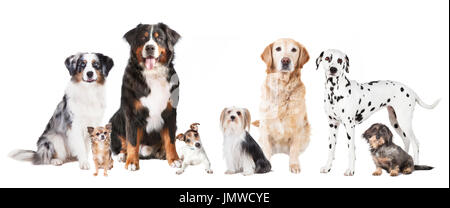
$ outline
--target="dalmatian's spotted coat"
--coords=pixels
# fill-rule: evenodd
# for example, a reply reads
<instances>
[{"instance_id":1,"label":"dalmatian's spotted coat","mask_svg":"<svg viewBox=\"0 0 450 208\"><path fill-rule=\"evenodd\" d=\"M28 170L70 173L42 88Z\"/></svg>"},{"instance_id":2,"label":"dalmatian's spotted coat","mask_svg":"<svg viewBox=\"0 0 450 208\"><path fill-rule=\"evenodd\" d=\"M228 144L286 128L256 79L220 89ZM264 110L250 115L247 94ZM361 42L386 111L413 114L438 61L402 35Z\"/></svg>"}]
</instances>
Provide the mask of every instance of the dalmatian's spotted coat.
<instances>
[{"instance_id":1,"label":"dalmatian's spotted coat","mask_svg":"<svg viewBox=\"0 0 450 208\"><path fill-rule=\"evenodd\" d=\"M426 104L419 98L415 92L406 86L398 82L390 81L374 81L362 84L348 79L346 75L349 71L349 60L346 54L338 50L331 49L321 53L316 60L317 70L321 64L325 71L326 82L325 85L325 110L329 120L329 150L328 159L326 165L320 169L322 173L327 173L331 170L332 162L334 159L337 135L340 124L343 124L347 134L346 137L349 154L348 168L345 173L346 177L354 175L355 167L355 126L361 123L373 114L382 108L387 106L390 122L395 130L401 137L405 145L405 151L408 152L411 140L414 153L414 158L415 164L419 164L419 144L412 130L411 124L414 108L416 103L425 108L432 109L438 104L439 100L431 105Z\"/></svg>"}]
</instances>

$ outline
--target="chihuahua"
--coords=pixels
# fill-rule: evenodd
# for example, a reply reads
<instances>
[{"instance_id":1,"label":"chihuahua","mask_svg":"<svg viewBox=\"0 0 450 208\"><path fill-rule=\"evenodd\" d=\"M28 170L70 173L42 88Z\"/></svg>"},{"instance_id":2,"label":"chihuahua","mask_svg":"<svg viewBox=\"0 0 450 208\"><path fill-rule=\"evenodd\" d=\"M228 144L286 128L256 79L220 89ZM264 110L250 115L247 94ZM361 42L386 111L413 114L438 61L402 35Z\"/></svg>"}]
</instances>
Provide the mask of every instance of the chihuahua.
<instances>
[{"instance_id":1,"label":"chihuahua","mask_svg":"<svg viewBox=\"0 0 450 208\"><path fill-rule=\"evenodd\" d=\"M92 147L93 158L95 165L95 171L94 176L97 176L99 168L104 168L104 176L108 176L107 171L113 168L113 160L111 156L110 145L111 141L111 137L110 137L112 125L108 124L104 127L87 127L90 136Z\"/></svg>"}]
</instances>

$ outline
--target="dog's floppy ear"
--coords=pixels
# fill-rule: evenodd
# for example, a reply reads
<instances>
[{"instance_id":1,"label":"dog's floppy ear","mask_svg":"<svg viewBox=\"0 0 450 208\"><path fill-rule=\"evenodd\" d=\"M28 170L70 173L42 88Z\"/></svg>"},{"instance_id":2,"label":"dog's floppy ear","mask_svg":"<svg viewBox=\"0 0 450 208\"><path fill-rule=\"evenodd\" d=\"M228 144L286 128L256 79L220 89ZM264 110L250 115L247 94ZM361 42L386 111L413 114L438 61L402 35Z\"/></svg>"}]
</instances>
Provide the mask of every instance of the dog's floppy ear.
<instances>
[{"instance_id":1,"label":"dog's floppy ear","mask_svg":"<svg viewBox=\"0 0 450 208\"><path fill-rule=\"evenodd\" d=\"M78 59L79 58L79 54L75 54L77 55L72 55L66 58L65 63L65 65L69 72L72 77L76 72Z\"/></svg>"},{"instance_id":2,"label":"dog's floppy ear","mask_svg":"<svg viewBox=\"0 0 450 208\"><path fill-rule=\"evenodd\" d=\"M181 133L177 135L176 138L177 139L181 141L184 141L184 134Z\"/></svg>"},{"instance_id":3,"label":"dog's floppy ear","mask_svg":"<svg viewBox=\"0 0 450 208\"><path fill-rule=\"evenodd\" d=\"M309 61L310 57L308 52L304 46L298 43L297 42L300 52L299 57L297 63L299 69L303 68L303 65L307 63Z\"/></svg>"},{"instance_id":4,"label":"dog's floppy ear","mask_svg":"<svg viewBox=\"0 0 450 208\"><path fill-rule=\"evenodd\" d=\"M94 127L87 127L87 130L90 135L93 133L94 129Z\"/></svg>"},{"instance_id":5,"label":"dog's floppy ear","mask_svg":"<svg viewBox=\"0 0 450 208\"><path fill-rule=\"evenodd\" d=\"M387 126L383 125L382 124L379 130L379 134L381 138L382 137L384 139L386 144L388 145L392 144L393 135L392 133Z\"/></svg>"},{"instance_id":6,"label":"dog's floppy ear","mask_svg":"<svg viewBox=\"0 0 450 208\"><path fill-rule=\"evenodd\" d=\"M168 47L170 51L174 51L174 46L178 41L181 37L176 31L168 27L166 24L162 23L158 23L158 26L162 28L164 28L165 32L167 35L167 41Z\"/></svg>"},{"instance_id":7,"label":"dog's floppy ear","mask_svg":"<svg viewBox=\"0 0 450 208\"><path fill-rule=\"evenodd\" d=\"M198 125L201 125L198 123L194 123L190 125L190 129L196 131L198 131Z\"/></svg>"},{"instance_id":8,"label":"dog's floppy ear","mask_svg":"<svg viewBox=\"0 0 450 208\"><path fill-rule=\"evenodd\" d=\"M111 58L100 53L96 53L96 54L99 59L102 66L102 72L105 77L107 77L109 73L109 72L112 68L114 66L114 62L113 62L112 58Z\"/></svg>"},{"instance_id":9,"label":"dog's floppy ear","mask_svg":"<svg viewBox=\"0 0 450 208\"><path fill-rule=\"evenodd\" d=\"M348 74L349 72L349 65L350 67L349 63L349 59L347 55L345 57L345 65L346 63L345 68L345 70Z\"/></svg>"},{"instance_id":10,"label":"dog's floppy ear","mask_svg":"<svg viewBox=\"0 0 450 208\"><path fill-rule=\"evenodd\" d=\"M267 46L266 47L261 55L261 59L266 63L267 68L267 72L268 72L270 71L268 70L273 68L273 64L272 51L273 43L272 43Z\"/></svg>"},{"instance_id":11,"label":"dog's floppy ear","mask_svg":"<svg viewBox=\"0 0 450 208\"><path fill-rule=\"evenodd\" d=\"M243 109L244 113L244 129L248 129L246 130L250 131L251 116L249 110L245 108Z\"/></svg>"},{"instance_id":12,"label":"dog's floppy ear","mask_svg":"<svg viewBox=\"0 0 450 208\"><path fill-rule=\"evenodd\" d=\"M316 68L317 66L316 70L318 70L319 66L322 61L323 55L324 55L324 51L322 51L319 56L316 60Z\"/></svg>"},{"instance_id":13,"label":"dog's floppy ear","mask_svg":"<svg viewBox=\"0 0 450 208\"><path fill-rule=\"evenodd\" d=\"M131 46L132 44L136 38L137 33L137 29L143 25L140 22L136 27L127 32L123 37Z\"/></svg>"},{"instance_id":14,"label":"dog's floppy ear","mask_svg":"<svg viewBox=\"0 0 450 208\"><path fill-rule=\"evenodd\" d=\"M220 124L222 129L223 129L223 125L225 121L225 119L226 111L229 109L225 108L224 108L221 113L220 118Z\"/></svg>"}]
</instances>

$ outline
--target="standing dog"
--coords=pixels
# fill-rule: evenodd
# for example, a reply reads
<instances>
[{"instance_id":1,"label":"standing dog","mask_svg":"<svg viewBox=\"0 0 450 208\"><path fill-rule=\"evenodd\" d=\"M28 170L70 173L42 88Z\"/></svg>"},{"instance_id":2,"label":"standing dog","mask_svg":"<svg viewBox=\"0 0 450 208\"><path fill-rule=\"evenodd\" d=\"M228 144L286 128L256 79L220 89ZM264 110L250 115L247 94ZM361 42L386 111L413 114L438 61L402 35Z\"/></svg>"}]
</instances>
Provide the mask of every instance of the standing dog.
<instances>
[{"instance_id":1,"label":"standing dog","mask_svg":"<svg viewBox=\"0 0 450 208\"><path fill-rule=\"evenodd\" d=\"M399 172L401 172L404 174L411 174L415 170L430 170L434 167L423 165L415 165L412 157L400 147L393 143L393 134L386 125L380 124L374 124L364 132L363 137L370 145L370 150L375 164L377 168L373 175L378 176L382 174L382 169L383 169L389 172L391 176L398 176Z\"/></svg>"},{"instance_id":2,"label":"standing dog","mask_svg":"<svg viewBox=\"0 0 450 208\"><path fill-rule=\"evenodd\" d=\"M32 161L33 164L47 164L60 165L74 158L78 159L80 168L83 169L89 169L88 157L89 149L89 136L86 130L87 126L97 126L102 122L105 106L105 84L106 78L114 63L112 59L99 53L79 53L69 57L65 60L65 64L69 72L72 77L65 91L65 94L62 100L58 105L54 113L37 143L37 151L25 150L16 150L9 155L14 159Z\"/></svg>"},{"instance_id":3,"label":"standing dog","mask_svg":"<svg viewBox=\"0 0 450 208\"><path fill-rule=\"evenodd\" d=\"M211 164L208 158L201 142L199 133L198 132L198 127L199 123L194 123L189 127L191 128L184 133L180 133L176 138L184 143L184 145L180 147L177 151L180 155L182 161L182 167L176 173L179 175L183 173L188 166L193 165L203 164L207 173L212 174L213 172L211 168Z\"/></svg>"},{"instance_id":4,"label":"standing dog","mask_svg":"<svg viewBox=\"0 0 450 208\"><path fill-rule=\"evenodd\" d=\"M181 36L162 22L154 25L140 24L135 28L126 33L124 37L131 47L130 57L123 77L121 95L121 104L119 109L110 120L112 124L111 147L114 154L119 154L119 161L126 162L125 168L134 171L139 169L139 158L150 158L167 159L172 168L181 166L175 147L176 119L179 94L179 80L172 63L175 54L174 47Z\"/></svg>"},{"instance_id":5,"label":"standing dog","mask_svg":"<svg viewBox=\"0 0 450 208\"><path fill-rule=\"evenodd\" d=\"M322 174L330 171L335 151L337 133L340 124L344 124L347 134L349 154L348 168L345 173L346 176L353 176L355 169L355 145L354 140L355 136L355 126L361 123L381 108L387 106L389 117L391 124L404 141L406 153L409 149L410 141L413 143L414 157L415 164L419 162L419 145L411 127L411 123L415 105L417 103L421 106L428 109L432 109L438 104L439 100L432 105L427 105L419 98L415 92L406 86L400 83L392 81L374 81L362 84L348 79L346 75L349 71L349 59L347 55L338 50L331 49L321 53L316 60L317 70L321 64L324 69L326 81L325 86L325 110L329 120L329 151L327 163L321 170Z\"/></svg>"},{"instance_id":6,"label":"standing dog","mask_svg":"<svg viewBox=\"0 0 450 208\"><path fill-rule=\"evenodd\" d=\"M233 174L242 172L245 175L251 175L254 173L268 173L271 169L271 165L265 156L261 148L246 130L250 130L250 125L251 117L249 111L244 108L231 107L223 109L220 117L221 129L224 136L223 149L223 153L226 161L227 169L226 174Z\"/></svg>"},{"instance_id":7,"label":"standing dog","mask_svg":"<svg viewBox=\"0 0 450 208\"><path fill-rule=\"evenodd\" d=\"M267 67L266 71L267 75L266 79L262 88L262 95L260 107L260 112L261 120L253 123L256 126L260 126L260 141L265 155L270 159L273 154L280 153L284 153L289 155L289 168L292 173L300 173L299 155L307 148L310 138L310 126L307 117L305 101L305 87L301 80L301 70L303 66L309 59L309 55L305 47L299 43L291 39L280 39L267 46L261 56L262 60L266 63Z\"/></svg>"},{"instance_id":8,"label":"standing dog","mask_svg":"<svg viewBox=\"0 0 450 208\"><path fill-rule=\"evenodd\" d=\"M87 129L91 139L92 149L93 158L95 166L95 171L94 176L97 176L99 168L104 168L104 176L107 176L107 170L113 169L113 160L111 156L110 145L111 140L110 136L111 132L111 124L108 124L104 127L87 127Z\"/></svg>"}]
</instances>

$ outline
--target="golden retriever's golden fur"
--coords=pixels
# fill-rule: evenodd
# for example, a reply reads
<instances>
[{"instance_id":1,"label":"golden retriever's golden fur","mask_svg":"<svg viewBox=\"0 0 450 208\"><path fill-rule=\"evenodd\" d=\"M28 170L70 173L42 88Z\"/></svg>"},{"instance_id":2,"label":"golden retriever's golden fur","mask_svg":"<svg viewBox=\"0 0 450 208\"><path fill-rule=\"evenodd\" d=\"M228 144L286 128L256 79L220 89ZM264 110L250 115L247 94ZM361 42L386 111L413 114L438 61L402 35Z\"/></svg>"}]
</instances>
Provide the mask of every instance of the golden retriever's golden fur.
<instances>
[{"instance_id":1,"label":"golden retriever's golden fur","mask_svg":"<svg viewBox=\"0 0 450 208\"><path fill-rule=\"evenodd\" d=\"M288 154L290 158L289 167L291 172L296 173L300 173L299 155L305 150L309 143L310 137L310 126L307 117L305 101L305 87L301 80L301 70L303 66L309 59L308 53L304 46L292 39L280 39L267 46L261 56L262 60L266 63L267 67L266 71L267 75L266 79L262 88L262 97L260 107L260 112L261 120L253 123L255 125L260 127L260 141L263 150L266 156L269 160L273 154L280 153ZM280 60L289 58L292 66L284 68L286 70L280 70Z\"/></svg>"}]
</instances>

